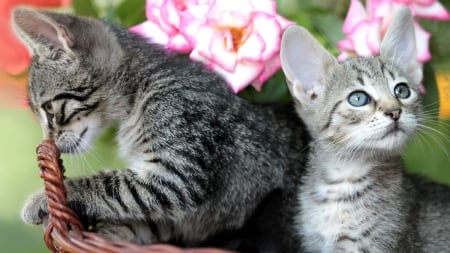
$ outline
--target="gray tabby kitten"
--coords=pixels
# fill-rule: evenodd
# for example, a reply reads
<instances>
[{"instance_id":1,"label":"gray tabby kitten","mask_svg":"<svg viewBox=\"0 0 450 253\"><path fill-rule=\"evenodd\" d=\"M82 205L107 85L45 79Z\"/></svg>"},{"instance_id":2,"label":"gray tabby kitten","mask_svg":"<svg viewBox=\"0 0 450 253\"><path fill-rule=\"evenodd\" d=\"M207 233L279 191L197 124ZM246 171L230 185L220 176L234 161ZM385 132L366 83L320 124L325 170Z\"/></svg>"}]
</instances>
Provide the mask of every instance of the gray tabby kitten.
<instances>
[{"instance_id":1,"label":"gray tabby kitten","mask_svg":"<svg viewBox=\"0 0 450 253\"><path fill-rule=\"evenodd\" d=\"M421 67L416 61L415 36L412 17L409 9L403 8L396 15L382 42L379 56L364 58L352 58L340 64L305 29L295 26L288 28L283 35L281 56L283 69L287 77L291 93L297 101L297 109L312 137L307 168L298 192L299 209L297 214L298 232L302 239L304 252L450 252L450 189L441 185L426 182L413 176L405 174L401 161L400 153L407 142L422 125L423 118L418 89L422 76Z\"/></svg>"},{"instance_id":2,"label":"gray tabby kitten","mask_svg":"<svg viewBox=\"0 0 450 253\"><path fill-rule=\"evenodd\" d=\"M282 190L286 186L294 186L304 165L303 151L306 136L293 107L286 109L252 104L229 91L224 80L201 65L169 54L157 46L148 44L146 40L129 33L126 29L94 19L21 8L13 12L14 25L17 32L30 48L33 56L29 74L29 100L31 109L40 122L45 138L53 139L62 152L77 153L88 149L101 130L114 124L118 125L117 141L122 157L128 161L129 169L115 171L107 170L88 177L66 180L69 206L75 210L88 225L99 221L98 231L114 238L142 243L171 242L187 246L198 245L219 234L241 229L247 220L254 222L244 229L246 234L238 233L247 246L258 251L267 246L274 250L296 244L294 233L288 233L288 226L282 225L294 214L294 210L272 217L291 201L295 201L295 193ZM27 223L41 224L47 212L46 199L42 192L30 198L23 209L22 216ZM262 219L268 214L276 232L258 230L263 226L257 222ZM270 197L275 189L282 189L276 197ZM258 204L263 206L262 211L254 212ZM259 237L264 238L261 243L257 243ZM269 203L263 203L263 199L268 199Z\"/></svg>"}]
</instances>

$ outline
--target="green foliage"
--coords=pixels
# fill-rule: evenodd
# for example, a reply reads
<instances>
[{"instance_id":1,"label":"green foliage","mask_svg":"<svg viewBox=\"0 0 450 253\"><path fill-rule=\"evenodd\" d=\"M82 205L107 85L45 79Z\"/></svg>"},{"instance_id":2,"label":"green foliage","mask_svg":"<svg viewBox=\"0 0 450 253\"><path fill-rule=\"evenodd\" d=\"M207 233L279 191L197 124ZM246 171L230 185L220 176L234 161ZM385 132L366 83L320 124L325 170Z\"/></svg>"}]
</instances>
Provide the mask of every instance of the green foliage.
<instances>
[{"instance_id":1,"label":"green foliage","mask_svg":"<svg viewBox=\"0 0 450 253\"><path fill-rule=\"evenodd\" d=\"M1 252L47 252L42 239L42 228L34 226L26 226L19 220L19 212L23 202L28 194L42 187L35 159L34 148L41 138L41 134L38 123L33 121L30 113L23 109L0 108L0 139L3 140L0 145L0 160L3 161L2 168L0 199L0 236ZM437 121L438 98L434 75L435 70L450 69L450 26L449 22L422 21L424 28L432 33L431 48L434 60L425 65L425 86L428 92L424 97L427 113L431 116L430 125L437 131L430 130L418 135L404 154L405 164L411 172L423 174L439 182L450 183L450 171L448 167L450 160L450 121ZM334 1L324 0L277 0L281 14L310 30L318 40L332 52L337 55L337 41L343 38L342 29L343 18L350 0L338 0ZM103 0L72 0L74 12L81 15L103 18L123 24L127 28L145 21L145 0L123 0L119 1ZM123 162L118 158L113 136L115 131L111 128L98 141L94 150L83 157L63 156L68 177L91 174L95 171L105 168L123 168ZM279 72L265 84L260 92L250 87L241 92L240 96L259 103L287 103L292 102L283 74ZM450 0L441 0L449 9Z\"/></svg>"},{"instance_id":2,"label":"green foliage","mask_svg":"<svg viewBox=\"0 0 450 253\"><path fill-rule=\"evenodd\" d=\"M94 17L98 17L99 15L99 11L95 4L94 4L93 0L73 0L72 3L72 7L74 10L74 12L80 15Z\"/></svg>"},{"instance_id":3,"label":"green foliage","mask_svg":"<svg viewBox=\"0 0 450 253\"><path fill-rule=\"evenodd\" d=\"M282 72L278 72L270 79L265 83L261 91L258 91L252 87L249 87L238 94L247 99L258 103L265 104L287 103L292 101L291 97L289 93L288 88L285 82L284 74Z\"/></svg>"},{"instance_id":4,"label":"green foliage","mask_svg":"<svg viewBox=\"0 0 450 253\"><path fill-rule=\"evenodd\" d=\"M116 12L118 18L127 28L145 21L145 5L144 5L142 0L128 0L123 2L117 7Z\"/></svg>"}]
</instances>

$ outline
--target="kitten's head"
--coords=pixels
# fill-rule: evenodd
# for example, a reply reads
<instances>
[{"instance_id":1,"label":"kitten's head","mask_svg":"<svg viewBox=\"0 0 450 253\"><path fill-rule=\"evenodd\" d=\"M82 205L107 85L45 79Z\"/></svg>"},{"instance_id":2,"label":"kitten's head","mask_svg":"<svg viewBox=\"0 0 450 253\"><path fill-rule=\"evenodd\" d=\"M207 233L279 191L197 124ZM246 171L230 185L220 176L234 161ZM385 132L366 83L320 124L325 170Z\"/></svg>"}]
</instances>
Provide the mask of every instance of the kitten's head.
<instances>
[{"instance_id":1,"label":"kitten's head","mask_svg":"<svg viewBox=\"0 0 450 253\"><path fill-rule=\"evenodd\" d=\"M313 138L317 141L324 141L328 147L360 153L367 151L371 153L383 152L393 154L397 154L399 150L413 134L421 120L421 109L418 91L422 75L421 66L416 61L415 36L412 17L408 9L404 8L398 12L382 41L379 56L367 58L353 58L339 64L335 58L330 54L303 28L296 26L289 27L283 34L281 52L282 67L287 79L290 91L296 101L297 111L307 126Z\"/></svg>"},{"instance_id":2,"label":"kitten's head","mask_svg":"<svg viewBox=\"0 0 450 253\"><path fill-rule=\"evenodd\" d=\"M101 95L104 88L104 74L107 70L106 66L111 66L114 62L111 50L113 43L108 40L107 32L101 22L91 19L76 17L71 15L32 10L28 8L20 7L13 10L13 24L17 34L29 48L32 55L32 61L29 72L28 98L31 109L38 119L44 132L44 138L54 140L62 152L80 152L89 148L101 129L105 126L104 103L105 98ZM120 54L120 50L116 50L115 54Z\"/></svg>"}]
</instances>

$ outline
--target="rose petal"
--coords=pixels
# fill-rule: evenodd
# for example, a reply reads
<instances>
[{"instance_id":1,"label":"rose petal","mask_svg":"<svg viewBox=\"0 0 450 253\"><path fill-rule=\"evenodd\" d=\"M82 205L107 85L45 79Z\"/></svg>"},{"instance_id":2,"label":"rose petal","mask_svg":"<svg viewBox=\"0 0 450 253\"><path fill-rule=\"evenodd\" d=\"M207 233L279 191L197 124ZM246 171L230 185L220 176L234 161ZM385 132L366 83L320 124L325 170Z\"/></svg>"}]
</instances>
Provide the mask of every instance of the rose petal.
<instances>
[{"instance_id":1,"label":"rose petal","mask_svg":"<svg viewBox=\"0 0 450 253\"><path fill-rule=\"evenodd\" d=\"M236 67L236 68L232 73L222 68L218 65L211 65L211 68L216 72L220 74L227 82L233 92L237 93L246 87L250 83L258 77L262 72L264 68L263 64L256 62L239 62Z\"/></svg>"},{"instance_id":2,"label":"rose petal","mask_svg":"<svg viewBox=\"0 0 450 253\"><path fill-rule=\"evenodd\" d=\"M281 66L281 61L279 56L278 54L269 60L264 62L264 68L263 72L259 75L257 79L252 82L251 84L257 91L261 90L264 83L267 80L279 70L280 70Z\"/></svg>"},{"instance_id":3,"label":"rose petal","mask_svg":"<svg viewBox=\"0 0 450 253\"><path fill-rule=\"evenodd\" d=\"M264 27L264 29L258 29L257 32L261 37L264 42L265 47L260 58L264 60L272 58L274 54L278 53L280 49L282 29L280 25L277 20L267 14L263 13L256 13L253 17L253 24L256 29L260 27Z\"/></svg>"},{"instance_id":4,"label":"rose petal","mask_svg":"<svg viewBox=\"0 0 450 253\"><path fill-rule=\"evenodd\" d=\"M418 23L414 23L414 27L416 38L416 39L417 60L422 63L430 60L431 58L431 54L429 50L429 40L431 36L428 32L423 29Z\"/></svg>"},{"instance_id":5,"label":"rose petal","mask_svg":"<svg viewBox=\"0 0 450 253\"><path fill-rule=\"evenodd\" d=\"M264 60L263 55L263 53L266 48L266 43L260 35L256 33L253 33L244 43L239 46L238 56L238 60L242 60L259 61Z\"/></svg>"},{"instance_id":6,"label":"rose petal","mask_svg":"<svg viewBox=\"0 0 450 253\"><path fill-rule=\"evenodd\" d=\"M346 17L343 26L343 32L346 33L350 33L353 28L359 23L368 19L368 15L366 10L359 0L352 0Z\"/></svg>"},{"instance_id":7,"label":"rose petal","mask_svg":"<svg viewBox=\"0 0 450 253\"><path fill-rule=\"evenodd\" d=\"M143 23L135 26L134 26L129 29L130 31L138 34L143 37L148 38L151 42L163 45L165 45L168 43L169 39L168 35L163 31L161 29L158 25L150 21L147 21Z\"/></svg>"},{"instance_id":8,"label":"rose petal","mask_svg":"<svg viewBox=\"0 0 450 253\"><path fill-rule=\"evenodd\" d=\"M379 37L381 25L378 20L369 21L361 22L355 26L351 33L349 34L348 38L351 42L357 55L364 56L370 56L374 54L378 53L379 45ZM378 42L376 40L378 34Z\"/></svg>"},{"instance_id":9,"label":"rose petal","mask_svg":"<svg viewBox=\"0 0 450 253\"><path fill-rule=\"evenodd\" d=\"M416 16L423 18L438 20L450 20L450 14L445 8L442 4L437 1L432 4L427 6L422 6L418 4L415 4L415 3L411 5L411 8Z\"/></svg>"},{"instance_id":10,"label":"rose petal","mask_svg":"<svg viewBox=\"0 0 450 253\"><path fill-rule=\"evenodd\" d=\"M170 38L167 44L167 48L173 51L176 51L183 54L185 53L189 53L192 49L192 46L186 38L181 34L177 34L177 35L170 37Z\"/></svg>"},{"instance_id":11,"label":"rose petal","mask_svg":"<svg viewBox=\"0 0 450 253\"><path fill-rule=\"evenodd\" d=\"M214 34L210 42L209 49L210 54L211 52L211 61L218 65L222 68L228 71L234 71L237 63L237 54L232 50L234 49L228 50L224 45L227 31L223 32Z\"/></svg>"}]
</instances>

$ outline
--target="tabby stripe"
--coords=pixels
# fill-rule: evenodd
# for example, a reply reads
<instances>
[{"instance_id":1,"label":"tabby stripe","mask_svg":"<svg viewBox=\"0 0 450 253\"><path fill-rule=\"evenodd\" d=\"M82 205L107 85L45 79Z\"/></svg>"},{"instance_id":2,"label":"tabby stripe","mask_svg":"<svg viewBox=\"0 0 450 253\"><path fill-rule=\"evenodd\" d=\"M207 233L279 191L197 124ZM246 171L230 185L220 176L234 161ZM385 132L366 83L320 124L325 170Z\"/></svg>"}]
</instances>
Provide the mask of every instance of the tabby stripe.
<instances>
[{"instance_id":1,"label":"tabby stripe","mask_svg":"<svg viewBox=\"0 0 450 253\"><path fill-rule=\"evenodd\" d=\"M146 97L141 106L141 113L144 114L148 109L151 103L153 106L157 106L157 103L154 103L154 101L162 100L164 96L163 92L156 92ZM155 109L154 107L153 109Z\"/></svg>"},{"instance_id":2,"label":"tabby stripe","mask_svg":"<svg viewBox=\"0 0 450 253\"><path fill-rule=\"evenodd\" d=\"M192 200L197 204L201 204L203 201L202 197L201 197L199 192L192 186L192 178L195 182L200 181L198 177L192 177L188 178L185 174L185 173L180 172L178 169L173 166L169 165L168 163L162 162L160 163L171 173L176 175L183 182L184 188L185 186L191 199Z\"/></svg>"},{"instance_id":3,"label":"tabby stripe","mask_svg":"<svg viewBox=\"0 0 450 253\"><path fill-rule=\"evenodd\" d=\"M356 242L359 240L346 235L342 235L338 237L337 242L346 241Z\"/></svg>"},{"instance_id":4,"label":"tabby stripe","mask_svg":"<svg viewBox=\"0 0 450 253\"><path fill-rule=\"evenodd\" d=\"M81 140L86 133L88 129L88 127L87 127L85 128L84 128L82 132L81 132L79 136Z\"/></svg>"},{"instance_id":5,"label":"tabby stripe","mask_svg":"<svg viewBox=\"0 0 450 253\"><path fill-rule=\"evenodd\" d=\"M93 103L95 104L89 105L84 106L86 107L79 108L75 110L69 115L67 119L62 122L61 125L65 125L65 124L69 123L72 118L79 113L84 111L88 111L87 115L86 116L88 115L98 107L100 103L98 102Z\"/></svg>"},{"instance_id":6,"label":"tabby stripe","mask_svg":"<svg viewBox=\"0 0 450 253\"><path fill-rule=\"evenodd\" d=\"M358 248L360 252L361 250L361 253L370 253L370 250L366 248L359 248Z\"/></svg>"},{"instance_id":7,"label":"tabby stripe","mask_svg":"<svg viewBox=\"0 0 450 253\"><path fill-rule=\"evenodd\" d=\"M90 97L90 94L81 96L75 95L71 93L61 93L57 95L51 100L55 101L60 100L69 100L71 99L76 100L80 102L82 102L86 100Z\"/></svg>"},{"instance_id":8,"label":"tabby stripe","mask_svg":"<svg viewBox=\"0 0 450 253\"><path fill-rule=\"evenodd\" d=\"M146 184L146 183L136 179L136 183L147 191L151 193L152 193L155 198L156 201L159 202L162 207L171 210L173 209L173 205L170 201L166 194L163 193L159 188L152 184ZM135 187L134 185L131 190L135 192L133 193L132 191L132 195L137 198L139 198L138 201L139 201L143 204L142 200L140 198L137 194Z\"/></svg>"},{"instance_id":9,"label":"tabby stripe","mask_svg":"<svg viewBox=\"0 0 450 253\"><path fill-rule=\"evenodd\" d=\"M60 114L61 113L59 118L57 118L57 122L58 124L62 124L63 120L65 117L65 109L67 104L67 100L65 100L62 105L60 110Z\"/></svg>"},{"instance_id":10,"label":"tabby stripe","mask_svg":"<svg viewBox=\"0 0 450 253\"><path fill-rule=\"evenodd\" d=\"M139 143L144 136L145 135L141 132L137 138L135 139L134 143ZM139 128L138 130L140 130Z\"/></svg>"},{"instance_id":11,"label":"tabby stripe","mask_svg":"<svg viewBox=\"0 0 450 253\"><path fill-rule=\"evenodd\" d=\"M374 226L371 226L365 230L365 231L361 233L361 236L365 238L366 237L370 236L370 235L374 230L375 232L376 226L377 225L372 225Z\"/></svg>"},{"instance_id":12,"label":"tabby stripe","mask_svg":"<svg viewBox=\"0 0 450 253\"><path fill-rule=\"evenodd\" d=\"M128 206L123 202L122 198L118 189L120 189L120 182L117 177L107 176L103 179L104 188L105 186L105 191L108 197L112 198L117 201L117 202L126 213L129 209Z\"/></svg>"},{"instance_id":13,"label":"tabby stripe","mask_svg":"<svg viewBox=\"0 0 450 253\"><path fill-rule=\"evenodd\" d=\"M88 178L83 178L81 182L81 185L86 189L91 189L91 180Z\"/></svg>"},{"instance_id":14,"label":"tabby stripe","mask_svg":"<svg viewBox=\"0 0 450 253\"><path fill-rule=\"evenodd\" d=\"M190 184L190 181L185 174L185 173L180 172L179 170L170 164L169 163L169 162L161 160L157 158L151 160L156 161L160 163L168 172L173 174L177 176L185 185Z\"/></svg>"},{"instance_id":15,"label":"tabby stripe","mask_svg":"<svg viewBox=\"0 0 450 253\"><path fill-rule=\"evenodd\" d=\"M362 85L365 85L364 80L363 78L359 77L357 77L358 82Z\"/></svg>"},{"instance_id":16,"label":"tabby stripe","mask_svg":"<svg viewBox=\"0 0 450 253\"><path fill-rule=\"evenodd\" d=\"M115 191L115 196L114 196L117 201L121 207L125 212L128 212L129 208L124 202L122 199L122 197L120 191L121 185L121 181L119 177L114 177L113 180L113 188Z\"/></svg>"},{"instance_id":17,"label":"tabby stripe","mask_svg":"<svg viewBox=\"0 0 450 253\"><path fill-rule=\"evenodd\" d=\"M91 89L88 93L81 95L76 95L72 93L61 93L55 96L52 100L70 99L73 99L81 102L87 100L94 92L98 90L100 86L96 86L98 87L90 87Z\"/></svg>"},{"instance_id":18,"label":"tabby stripe","mask_svg":"<svg viewBox=\"0 0 450 253\"><path fill-rule=\"evenodd\" d=\"M112 205L110 201L105 195L101 194L100 197L103 201L103 203L107 205L110 210L115 213L119 212L118 211L116 207Z\"/></svg>"},{"instance_id":19,"label":"tabby stripe","mask_svg":"<svg viewBox=\"0 0 450 253\"><path fill-rule=\"evenodd\" d=\"M197 190L192 187L192 185L186 185L188 192L191 198L197 206L203 203L204 202L203 195Z\"/></svg>"},{"instance_id":20,"label":"tabby stripe","mask_svg":"<svg viewBox=\"0 0 450 253\"><path fill-rule=\"evenodd\" d=\"M366 175L363 176L355 178L341 179L336 180L332 180L328 178L325 178L324 180L325 184L332 185L340 184L346 182L354 184L362 183L363 181L367 180L368 176ZM339 168L336 168L336 170L339 170Z\"/></svg>"},{"instance_id":21,"label":"tabby stripe","mask_svg":"<svg viewBox=\"0 0 450 253\"><path fill-rule=\"evenodd\" d=\"M127 178L123 178L123 180L127 188L130 192L134 200L134 201L138 206L142 214L148 214L149 210L147 206L137 192L137 191L134 185L133 186Z\"/></svg>"},{"instance_id":22,"label":"tabby stripe","mask_svg":"<svg viewBox=\"0 0 450 253\"><path fill-rule=\"evenodd\" d=\"M340 202L346 202L355 201L362 197L364 195L368 192L374 187L372 186L374 185L370 184L361 190L347 196L338 198L339 199L337 199L333 201Z\"/></svg>"},{"instance_id":23,"label":"tabby stripe","mask_svg":"<svg viewBox=\"0 0 450 253\"><path fill-rule=\"evenodd\" d=\"M386 70L389 75L390 75L391 79L395 79L395 77L393 73L393 72L390 71L386 69L384 64L385 63L381 62L380 66L382 74L386 74L385 73Z\"/></svg>"},{"instance_id":24,"label":"tabby stripe","mask_svg":"<svg viewBox=\"0 0 450 253\"><path fill-rule=\"evenodd\" d=\"M354 66L353 64L352 69L358 72L359 73L361 73L365 75L369 78L372 78L372 76L368 71L358 68L355 64Z\"/></svg>"},{"instance_id":25,"label":"tabby stripe","mask_svg":"<svg viewBox=\"0 0 450 253\"><path fill-rule=\"evenodd\" d=\"M135 239L136 237L137 239L137 233L134 229L134 227L130 224L125 224L125 225L133 234Z\"/></svg>"},{"instance_id":26,"label":"tabby stripe","mask_svg":"<svg viewBox=\"0 0 450 253\"><path fill-rule=\"evenodd\" d=\"M161 179L157 181L162 185L162 187L169 189L172 193L173 192L178 201L178 202L184 209L186 206L186 200L183 194L181 189L173 182L171 181L165 180L161 178Z\"/></svg>"},{"instance_id":27,"label":"tabby stripe","mask_svg":"<svg viewBox=\"0 0 450 253\"><path fill-rule=\"evenodd\" d=\"M331 124L333 116L336 111L337 107L343 102L341 101L337 101L339 102L336 102L332 108L332 109L328 118L328 120L324 127L323 127L322 131L326 130L327 129L328 129Z\"/></svg>"},{"instance_id":28,"label":"tabby stripe","mask_svg":"<svg viewBox=\"0 0 450 253\"><path fill-rule=\"evenodd\" d=\"M150 220L147 220L148 227L149 227L152 233L152 235L156 237L156 241L160 241L161 240L160 237L160 231L156 223Z\"/></svg>"},{"instance_id":29,"label":"tabby stripe","mask_svg":"<svg viewBox=\"0 0 450 253\"><path fill-rule=\"evenodd\" d=\"M52 131L54 130L53 121L53 116L50 116L50 114L46 112L47 120L48 125L47 123L47 125L50 131L51 129Z\"/></svg>"},{"instance_id":30,"label":"tabby stripe","mask_svg":"<svg viewBox=\"0 0 450 253\"><path fill-rule=\"evenodd\" d=\"M193 155L185 150L177 149L176 150L178 157L182 157L186 159L184 160L190 164L189 168L191 173L191 180L188 181L192 184L192 178L198 186L202 189L206 189L208 185L207 184L207 179L206 179L200 176L204 173L200 173L201 170L209 168L205 162L201 157L193 157ZM172 146L172 148L174 148L175 149L176 148ZM188 168L184 168L185 170Z\"/></svg>"}]
</instances>

